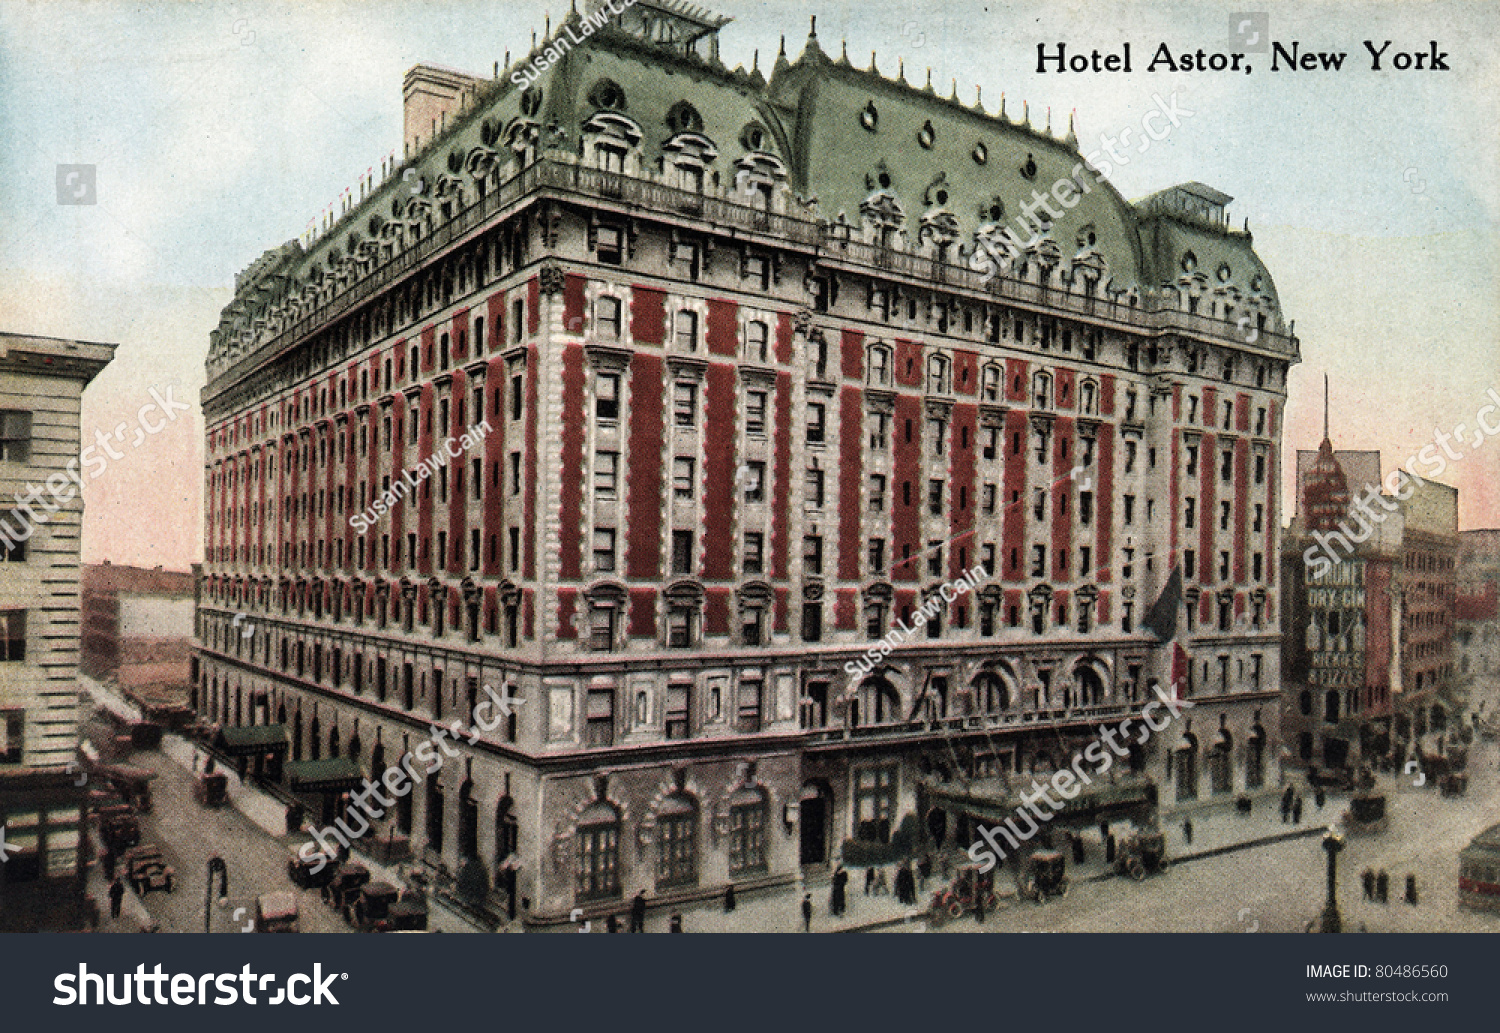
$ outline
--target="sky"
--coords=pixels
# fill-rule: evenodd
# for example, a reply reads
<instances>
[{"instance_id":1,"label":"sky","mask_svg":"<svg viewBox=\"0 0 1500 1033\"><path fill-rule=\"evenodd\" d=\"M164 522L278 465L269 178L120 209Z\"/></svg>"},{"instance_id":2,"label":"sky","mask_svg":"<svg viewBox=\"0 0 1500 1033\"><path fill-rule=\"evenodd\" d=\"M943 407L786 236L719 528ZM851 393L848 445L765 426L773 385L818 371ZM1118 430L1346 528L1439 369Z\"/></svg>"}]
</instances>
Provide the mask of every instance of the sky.
<instances>
[{"instance_id":1,"label":"sky","mask_svg":"<svg viewBox=\"0 0 1500 1033\"><path fill-rule=\"evenodd\" d=\"M1323 374L1330 375L1334 446L1382 451L1388 471L1461 423L1472 440L1487 388L1500 391L1500 298L1495 229L1500 209L1500 61L1495 52L1500 6L1485 2L1257 3L1270 39L1308 51L1348 54L1340 71L1271 71L1269 55L1250 55L1251 73L1144 70L1162 42L1175 54L1227 52L1247 3L975 3L876 6L819 0L716 0L708 6L735 19L720 33L723 60L769 70L782 33L792 58L802 50L813 14L823 48L836 55L842 39L860 67L876 50L880 70L935 82L994 110L1003 92L1012 117L1027 101L1034 122L1062 130L1071 111L1085 154L1176 92L1182 125L1110 175L1125 197L1137 198L1180 182L1201 181L1230 195L1233 224L1247 220L1302 344L1302 362L1290 376L1284 454L1320 442ZM119 344L116 358L84 394L84 436L134 418L154 388L196 405L87 487L83 558L182 568L202 556L202 420L196 409L210 332L232 295L233 276L266 250L298 236L401 144L401 81L421 61L482 73L526 50L549 9L541 2L151 2L0 0L0 329ZM1500 527L1500 437L1464 446L1441 478L1459 488L1461 527ZM1069 54L1117 53L1131 43L1133 73L1037 72L1037 45L1065 43ZM59 164L95 166L95 204L59 204ZM1450 71L1390 69L1396 52L1430 54L1435 45ZM1384 49L1382 71L1373 71L1363 40Z\"/></svg>"}]
</instances>

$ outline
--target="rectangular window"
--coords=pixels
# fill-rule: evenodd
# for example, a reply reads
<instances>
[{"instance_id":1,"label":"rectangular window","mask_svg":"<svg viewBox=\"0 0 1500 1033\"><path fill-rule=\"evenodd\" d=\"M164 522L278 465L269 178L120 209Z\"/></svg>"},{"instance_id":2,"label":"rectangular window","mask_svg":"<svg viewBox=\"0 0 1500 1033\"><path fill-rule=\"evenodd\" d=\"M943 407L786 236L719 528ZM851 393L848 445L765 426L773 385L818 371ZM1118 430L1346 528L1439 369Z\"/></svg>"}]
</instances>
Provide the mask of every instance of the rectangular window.
<instances>
[{"instance_id":1,"label":"rectangular window","mask_svg":"<svg viewBox=\"0 0 1500 1033\"><path fill-rule=\"evenodd\" d=\"M943 570L943 543L940 539L927 542L927 565L929 577L941 577Z\"/></svg>"},{"instance_id":2,"label":"rectangular window","mask_svg":"<svg viewBox=\"0 0 1500 1033\"><path fill-rule=\"evenodd\" d=\"M613 499L617 497L619 453L611 451L600 451L595 454L594 473L594 488L596 499Z\"/></svg>"},{"instance_id":3,"label":"rectangular window","mask_svg":"<svg viewBox=\"0 0 1500 1033\"><path fill-rule=\"evenodd\" d=\"M596 230L596 257L602 264L622 265L623 251L623 233L619 227L602 223ZM623 164L623 156L616 151L613 156ZM608 148L600 147L601 157ZM616 311L618 315L618 301L616 301ZM618 168L613 171L623 171L623 168Z\"/></svg>"},{"instance_id":4,"label":"rectangular window","mask_svg":"<svg viewBox=\"0 0 1500 1033\"><path fill-rule=\"evenodd\" d=\"M31 425L32 414L28 411L0 410L0 462L26 463L30 461Z\"/></svg>"},{"instance_id":5,"label":"rectangular window","mask_svg":"<svg viewBox=\"0 0 1500 1033\"><path fill-rule=\"evenodd\" d=\"M1087 526L1092 522L1093 508L1093 492L1084 491L1079 493L1078 509L1080 525Z\"/></svg>"},{"instance_id":6,"label":"rectangular window","mask_svg":"<svg viewBox=\"0 0 1500 1033\"><path fill-rule=\"evenodd\" d=\"M731 875L736 875L767 870L766 827L766 805L763 800L757 803L735 806L730 808L729 835L729 868Z\"/></svg>"},{"instance_id":7,"label":"rectangular window","mask_svg":"<svg viewBox=\"0 0 1500 1033\"><path fill-rule=\"evenodd\" d=\"M1190 580L1195 577L1196 571L1196 554L1194 549L1186 549L1183 554L1184 562L1184 577Z\"/></svg>"},{"instance_id":8,"label":"rectangular window","mask_svg":"<svg viewBox=\"0 0 1500 1033\"><path fill-rule=\"evenodd\" d=\"M869 508L871 512L883 512L885 508L887 479L883 474L872 474L869 478Z\"/></svg>"},{"instance_id":9,"label":"rectangular window","mask_svg":"<svg viewBox=\"0 0 1500 1033\"><path fill-rule=\"evenodd\" d=\"M870 436L869 443L872 450L883 451L887 449L889 444L889 430L891 418L889 414L881 413L871 413L870 418Z\"/></svg>"},{"instance_id":10,"label":"rectangular window","mask_svg":"<svg viewBox=\"0 0 1500 1033\"><path fill-rule=\"evenodd\" d=\"M1030 576L1036 578L1047 578L1046 563L1046 545L1032 545L1032 563Z\"/></svg>"},{"instance_id":11,"label":"rectangular window","mask_svg":"<svg viewBox=\"0 0 1500 1033\"><path fill-rule=\"evenodd\" d=\"M816 508L820 508L824 505L825 497L825 480L824 471L817 469L807 469L805 473L805 499L808 504Z\"/></svg>"},{"instance_id":12,"label":"rectangular window","mask_svg":"<svg viewBox=\"0 0 1500 1033\"><path fill-rule=\"evenodd\" d=\"M993 483L986 483L983 487L982 503L983 509L986 514L994 514L997 503L997 485Z\"/></svg>"},{"instance_id":13,"label":"rectangular window","mask_svg":"<svg viewBox=\"0 0 1500 1033\"><path fill-rule=\"evenodd\" d=\"M593 533L593 546L594 568L596 572L606 573L616 571L616 531L611 528L596 528Z\"/></svg>"},{"instance_id":14,"label":"rectangular window","mask_svg":"<svg viewBox=\"0 0 1500 1033\"><path fill-rule=\"evenodd\" d=\"M802 640L806 642L816 642L821 641L822 617L822 607L820 603L809 602L803 604L802 623Z\"/></svg>"},{"instance_id":15,"label":"rectangular window","mask_svg":"<svg viewBox=\"0 0 1500 1033\"><path fill-rule=\"evenodd\" d=\"M603 295L595 301L594 335L598 338L608 340L619 340L621 333L622 305L620 299Z\"/></svg>"},{"instance_id":16,"label":"rectangular window","mask_svg":"<svg viewBox=\"0 0 1500 1033\"><path fill-rule=\"evenodd\" d=\"M743 572L746 576L763 574L763 549L764 537L762 532L746 532L744 538L743 563Z\"/></svg>"},{"instance_id":17,"label":"rectangular window","mask_svg":"<svg viewBox=\"0 0 1500 1033\"><path fill-rule=\"evenodd\" d=\"M764 437L766 433L766 415L768 395L765 391L752 390L746 393L746 435L752 437Z\"/></svg>"},{"instance_id":18,"label":"rectangular window","mask_svg":"<svg viewBox=\"0 0 1500 1033\"><path fill-rule=\"evenodd\" d=\"M765 463L761 461L748 461L746 465L745 502L763 502L765 495Z\"/></svg>"},{"instance_id":19,"label":"rectangular window","mask_svg":"<svg viewBox=\"0 0 1500 1033\"><path fill-rule=\"evenodd\" d=\"M586 714L586 733L585 746L609 746L613 744L614 734L614 690L590 690L587 695Z\"/></svg>"},{"instance_id":20,"label":"rectangular window","mask_svg":"<svg viewBox=\"0 0 1500 1033\"><path fill-rule=\"evenodd\" d=\"M665 739L686 739L689 735L690 729L689 722L690 718L691 686L685 685L669 685L667 692L665 719Z\"/></svg>"},{"instance_id":21,"label":"rectangular window","mask_svg":"<svg viewBox=\"0 0 1500 1033\"><path fill-rule=\"evenodd\" d=\"M986 543L981 546L981 562L987 575L993 576L996 568L996 547L994 543Z\"/></svg>"},{"instance_id":22,"label":"rectangular window","mask_svg":"<svg viewBox=\"0 0 1500 1033\"><path fill-rule=\"evenodd\" d=\"M26 610L0 610L0 661L9 662L17 662L24 661L26 657Z\"/></svg>"},{"instance_id":23,"label":"rectangular window","mask_svg":"<svg viewBox=\"0 0 1500 1033\"><path fill-rule=\"evenodd\" d=\"M762 725L762 706L763 684L760 680L745 679L740 682L738 693L738 703L736 715L736 731L748 733L760 732Z\"/></svg>"},{"instance_id":24,"label":"rectangular window","mask_svg":"<svg viewBox=\"0 0 1500 1033\"><path fill-rule=\"evenodd\" d=\"M804 539L804 573L811 575L821 575L823 571L823 538L819 535L806 535Z\"/></svg>"},{"instance_id":25,"label":"rectangular window","mask_svg":"<svg viewBox=\"0 0 1500 1033\"><path fill-rule=\"evenodd\" d=\"M883 574L885 569L885 540L880 538L871 538L868 545L869 574L874 575Z\"/></svg>"},{"instance_id":26,"label":"rectangular window","mask_svg":"<svg viewBox=\"0 0 1500 1033\"><path fill-rule=\"evenodd\" d=\"M616 628L618 617L616 607L608 605L595 605L590 612L590 647L592 651L603 652L613 651L616 637Z\"/></svg>"},{"instance_id":27,"label":"rectangular window","mask_svg":"<svg viewBox=\"0 0 1500 1033\"><path fill-rule=\"evenodd\" d=\"M692 647L693 623L693 610L685 606L673 606L668 608L667 619L667 644L669 648L688 648Z\"/></svg>"},{"instance_id":28,"label":"rectangular window","mask_svg":"<svg viewBox=\"0 0 1500 1033\"><path fill-rule=\"evenodd\" d=\"M822 444L825 439L825 406L820 403L808 403L807 410L806 439L808 444Z\"/></svg>"},{"instance_id":29,"label":"rectangular window","mask_svg":"<svg viewBox=\"0 0 1500 1033\"><path fill-rule=\"evenodd\" d=\"M1125 495L1122 497L1123 505L1123 522L1126 526L1133 524L1135 496L1131 495Z\"/></svg>"},{"instance_id":30,"label":"rectangular window","mask_svg":"<svg viewBox=\"0 0 1500 1033\"><path fill-rule=\"evenodd\" d=\"M14 511L0 512L0 530L11 532L0 538L0 563L19 563L26 562L29 534L25 540L14 536L27 533L27 529L31 526L24 514Z\"/></svg>"},{"instance_id":31,"label":"rectangular window","mask_svg":"<svg viewBox=\"0 0 1500 1033\"><path fill-rule=\"evenodd\" d=\"M521 453L517 451L509 453L511 496L518 496L521 492L522 469L521 462Z\"/></svg>"},{"instance_id":32,"label":"rectangular window","mask_svg":"<svg viewBox=\"0 0 1500 1033\"><path fill-rule=\"evenodd\" d=\"M674 420L675 426L683 428L692 428L696 426L697 384L679 382L674 384L673 394Z\"/></svg>"},{"instance_id":33,"label":"rectangular window","mask_svg":"<svg viewBox=\"0 0 1500 1033\"><path fill-rule=\"evenodd\" d=\"M619 420L620 410L620 399L619 394L620 378L617 374L607 373L598 373L595 378L595 418L602 422L613 422Z\"/></svg>"},{"instance_id":34,"label":"rectangular window","mask_svg":"<svg viewBox=\"0 0 1500 1033\"><path fill-rule=\"evenodd\" d=\"M681 310L676 313L675 320L675 346L678 351L689 353L697 352L698 318L697 313L689 310Z\"/></svg>"},{"instance_id":35,"label":"rectangular window","mask_svg":"<svg viewBox=\"0 0 1500 1033\"><path fill-rule=\"evenodd\" d=\"M16 710L0 713L0 763L9 764L19 764L23 760L25 716L23 711Z\"/></svg>"},{"instance_id":36,"label":"rectangular window","mask_svg":"<svg viewBox=\"0 0 1500 1033\"><path fill-rule=\"evenodd\" d=\"M684 575L692 573L694 537L692 530L679 530L672 531L672 574L677 575Z\"/></svg>"},{"instance_id":37,"label":"rectangular window","mask_svg":"<svg viewBox=\"0 0 1500 1033\"><path fill-rule=\"evenodd\" d=\"M675 498L690 501L695 497L695 460L690 457L675 457L673 463L673 493Z\"/></svg>"},{"instance_id":38,"label":"rectangular window","mask_svg":"<svg viewBox=\"0 0 1500 1033\"><path fill-rule=\"evenodd\" d=\"M941 516L943 512L943 498L945 481L937 479L929 480L928 501L929 512L935 516Z\"/></svg>"},{"instance_id":39,"label":"rectangular window","mask_svg":"<svg viewBox=\"0 0 1500 1033\"><path fill-rule=\"evenodd\" d=\"M767 323L757 321L752 321L746 324L746 356L749 360L763 363L769 360L769 335Z\"/></svg>"}]
</instances>

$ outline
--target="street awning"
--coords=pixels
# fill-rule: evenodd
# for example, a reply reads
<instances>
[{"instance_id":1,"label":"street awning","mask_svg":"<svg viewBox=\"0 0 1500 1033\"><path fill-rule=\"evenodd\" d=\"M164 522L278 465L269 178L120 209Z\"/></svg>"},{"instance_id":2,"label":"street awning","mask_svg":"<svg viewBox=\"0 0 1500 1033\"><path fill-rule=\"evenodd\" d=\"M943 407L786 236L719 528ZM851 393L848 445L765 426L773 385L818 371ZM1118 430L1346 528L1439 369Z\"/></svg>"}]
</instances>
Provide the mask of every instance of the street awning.
<instances>
[{"instance_id":1,"label":"street awning","mask_svg":"<svg viewBox=\"0 0 1500 1033\"><path fill-rule=\"evenodd\" d=\"M348 756L318 760L293 762L284 765L289 788L293 791L320 792L339 792L360 788L364 781L364 776L356 763Z\"/></svg>"},{"instance_id":2,"label":"street awning","mask_svg":"<svg viewBox=\"0 0 1500 1033\"><path fill-rule=\"evenodd\" d=\"M1156 809L1156 788L1150 780L1136 774L1111 783L1096 783L1083 789L1071 799L1063 800L1063 808L1055 813L1054 820L1061 824L1087 825L1107 818L1142 816ZM924 786L930 804L987 821L1002 822L1024 806L1023 801L999 779L981 779L966 786L960 783L930 783ZM1044 784L1047 779L1037 775Z\"/></svg>"},{"instance_id":3,"label":"street awning","mask_svg":"<svg viewBox=\"0 0 1500 1033\"><path fill-rule=\"evenodd\" d=\"M215 743L218 748L230 756L252 756L269 752L284 752L289 746L289 736L285 725L226 726L220 729Z\"/></svg>"}]
</instances>

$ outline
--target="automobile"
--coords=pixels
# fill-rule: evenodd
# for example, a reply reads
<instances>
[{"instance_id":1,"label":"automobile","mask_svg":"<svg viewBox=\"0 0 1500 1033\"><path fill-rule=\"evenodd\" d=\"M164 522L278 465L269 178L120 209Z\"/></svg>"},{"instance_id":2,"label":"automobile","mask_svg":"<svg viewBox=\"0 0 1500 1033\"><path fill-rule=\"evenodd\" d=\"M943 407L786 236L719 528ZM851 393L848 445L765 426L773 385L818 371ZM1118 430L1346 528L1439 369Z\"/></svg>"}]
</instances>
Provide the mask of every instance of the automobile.
<instances>
[{"instance_id":1,"label":"automobile","mask_svg":"<svg viewBox=\"0 0 1500 1033\"><path fill-rule=\"evenodd\" d=\"M428 909L425 901L406 896L390 906L383 931L402 932L426 932L428 925Z\"/></svg>"},{"instance_id":2,"label":"automobile","mask_svg":"<svg viewBox=\"0 0 1500 1033\"><path fill-rule=\"evenodd\" d=\"M1445 797L1465 796L1468 786L1468 775L1463 773L1451 773L1443 776L1440 780L1441 795Z\"/></svg>"},{"instance_id":3,"label":"automobile","mask_svg":"<svg viewBox=\"0 0 1500 1033\"><path fill-rule=\"evenodd\" d=\"M299 853L293 853L288 857L287 870L289 880L299 887L321 889L328 886L335 878L339 870L339 863L335 857L316 852L305 858Z\"/></svg>"},{"instance_id":4,"label":"automobile","mask_svg":"<svg viewBox=\"0 0 1500 1033\"><path fill-rule=\"evenodd\" d=\"M257 900L254 929L258 933L299 933L299 908L295 894L288 891L277 891L260 895Z\"/></svg>"},{"instance_id":5,"label":"automobile","mask_svg":"<svg viewBox=\"0 0 1500 1033\"><path fill-rule=\"evenodd\" d=\"M1386 797L1380 794L1364 793L1351 797L1349 809L1342 814L1342 821L1352 834L1384 832L1388 826L1388 817L1386 807Z\"/></svg>"},{"instance_id":6,"label":"automobile","mask_svg":"<svg viewBox=\"0 0 1500 1033\"><path fill-rule=\"evenodd\" d=\"M930 908L934 919L939 924L947 918L957 919L978 906L983 906L986 911L994 911L998 905L998 897L994 890L993 874L982 872L979 865L965 864L958 867L951 883L946 887L938 889L933 896Z\"/></svg>"},{"instance_id":7,"label":"automobile","mask_svg":"<svg viewBox=\"0 0 1500 1033\"><path fill-rule=\"evenodd\" d=\"M175 869L168 865L159 847L152 844L143 844L129 848L121 857L126 875L138 896L144 896L153 889L162 889L171 894L175 886Z\"/></svg>"},{"instance_id":8,"label":"automobile","mask_svg":"<svg viewBox=\"0 0 1500 1033\"><path fill-rule=\"evenodd\" d=\"M141 836L139 823L134 810L129 804L121 802L102 806L96 809L101 840L109 850L118 853L139 844Z\"/></svg>"},{"instance_id":9,"label":"automobile","mask_svg":"<svg viewBox=\"0 0 1500 1033\"><path fill-rule=\"evenodd\" d=\"M346 918L358 929L363 932L373 931L377 925L386 921L390 907L398 901L400 894L396 886L383 881L372 881L363 886L358 894L354 895L346 910Z\"/></svg>"},{"instance_id":10,"label":"automobile","mask_svg":"<svg viewBox=\"0 0 1500 1033\"><path fill-rule=\"evenodd\" d=\"M355 862L346 862L341 866L336 874L322 889L323 899L337 910L342 911L351 904L363 886L370 881L371 875L367 867Z\"/></svg>"},{"instance_id":11,"label":"automobile","mask_svg":"<svg viewBox=\"0 0 1500 1033\"><path fill-rule=\"evenodd\" d=\"M206 807L222 807L228 802L227 788L228 784L227 775L220 771L201 773L196 778L194 786L194 795L198 802Z\"/></svg>"},{"instance_id":12,"label":"automobile","mask_svg":"<svg viewBox=\"0 0 1500 1033\"><path fill-rule=\"evenodd\" d=\"M1059 850L1036 851L1029 857L1020 887L1022 895L1039 903L1045 903L1049 896L1065 897L1070 884L1066 875L1066 859Z\"/></svg>"},{"instance_id":13,"label":"automobile","mask_svg":"<svg viewBox=\"0 0 1500 1033\"><path fill-rule=\"evenodd\" d=\"M1125 836L1118 844L1113 868L1117 874L1128 875L1136 881L1142 881L1149 872L1163 873L1171 865L1166 855L1166 844L1165 835L1159 831L1149 832L1133 832Z\"/></svg>"}]
</instances>

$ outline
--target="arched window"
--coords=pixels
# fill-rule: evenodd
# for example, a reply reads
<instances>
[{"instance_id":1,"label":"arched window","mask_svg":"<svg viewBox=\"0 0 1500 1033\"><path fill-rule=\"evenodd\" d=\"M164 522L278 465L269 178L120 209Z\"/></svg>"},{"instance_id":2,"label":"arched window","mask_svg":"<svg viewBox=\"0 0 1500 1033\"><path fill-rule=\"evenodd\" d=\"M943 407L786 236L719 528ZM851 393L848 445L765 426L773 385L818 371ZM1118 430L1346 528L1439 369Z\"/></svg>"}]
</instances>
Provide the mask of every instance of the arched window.
<instances>
[{"instance_id":1,"label":"arched window","mask_svg":"<svg viewBox=\"0 0 1500 1033\"><path fill-rule=\"evenodd\" d=\"M435 778L427 781L425 799L425 833L428 848L439 854L443 851L445 819L445 798L440 784Z\"/></svg>"},{"instance_id":2,"label":"arched window","mask_svg":"<svg viewBox=\"0 0 1500 1033\"><path fill-rule=\"evenodd\" d=\"M981 375L982 399L988 402L998 402L1000 398L1002 375L1000 367L995 365L988 365L983 368Z\"/></svg>"},{"instance_id":3,"label":"arched window","mask_svg":"<svg viewBox=\"0 0 1500 1033\"><path fill-rule=\"evenodd\" d=\"M1231 756L1232 752L1232 742L1228 732L1221 728L1208 758L1210 781L1210 791L1214 794L1225 794L1230 792L1232 788Z\"/></svg>"},{"instance_id":4,"label":"arched window","mask_svg":"<svg viewBox=\"0 0 1500 1033\"><path fill-rule=\"evenodd\" d=\"M618 810L606 800L598 800L585 810L579 819L575 836L577 855L576 880L576 895L578 900L597 900L618 897L621 891L620 862L620 823Z\"/></svg>"},{"instance_id":5,"label":"arched window","mask_svg":"<svg viewBox=\"0 0 1500 1033\"><path fill-rule=\"evenodd\" d=\"M1093 381L1085 380L1080 387L1080 407L1085 415L1097 415L1098 407L1098 389Z\"/></svg>"},{"instance_id":6,"label":"arched window","mask_svg":"<svg viewBox=\"0 0 1500 1033\"><path fill-rule=\"evenodd\" d=\"M658 841L658 861L657 884L658 888L696 885L698 881L696 845L696 837L698 810L695 801L688 794L679 792L665 799L657 815Z\"/></svg>"},{"instance_id":7,"label":"arched window","mask_svg":"<svg viewBox=\"0 0 1500 1033\"><path fill-rule=\"evenodd\" d=\"M940 354L933 354L928 361L928 378L927 389L928 393L934 393L945 394L951 392L951 365L948 358Z\"/></svg>"},{"instance_id":8,"label":"arched window","mask_svg":"<svg viewBox=\"0 0 1500 1033\"><path fill-rule=\"evenodd\" d=\"M769 361L769 329L767 324L758 320L751 320L746 324L745 333L745 358L749 361L764 363Z\"/></svg>"},{"instance_id":9,"label":"arched window","mask_svg":"<svg viewBox=\"0 0 1500 1033\"><path fill-rule=\"evenodd\" d=\"M696 353L698 344L698 317L696 312L689 310L680 310L675 314L674 331L674 344L677 351L688 353Z\"/></svg>"},{"instance_id":10,"label":"arched window","mask_svg":"<svg viewBox=\"0 0 1500 1033\"><path fill-rule=\"evenodd\" d=\"M1184 735L1173 754L1175 789L1175 797L1178 802L1197 799L1197 739L1189 733Z\"/></svg>"},{"instance_id":11,"label":"arched window","mask_svg":"<svg viewBox=\"0 0 1500 1033\"><path fill-rule=\"evenodd\" d=\"M888 346L881 344L875 344L870 346L868 350L867 373L867 382L870 386L889 387L891 383L891 351Z\"/></svg>"},{"instance_id":12,"label":"arched window","mask_svg":"<svg viewBox=\"0 0 1500 1033\"><path fill-rule=\"evenodd\" d=\"M1034 408L1043 409L1051 408L1052 402L1052 383L1050 375L1039 371L1032 378L1032 396Z\"/></svg>"},{"instance_id":13,"label":"arched window","mask_svg":"<svg viewBox=\"0 0 1500 1033\"><path fill-rule=\"evenodd\" d=\"M458 840L458 855L463 858L477 857L479 852L478 843L479 821L478 803L474 796L474 784L471 778L465 780L460 789L460 816Z\"/></svg>"}]
</instances>

